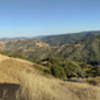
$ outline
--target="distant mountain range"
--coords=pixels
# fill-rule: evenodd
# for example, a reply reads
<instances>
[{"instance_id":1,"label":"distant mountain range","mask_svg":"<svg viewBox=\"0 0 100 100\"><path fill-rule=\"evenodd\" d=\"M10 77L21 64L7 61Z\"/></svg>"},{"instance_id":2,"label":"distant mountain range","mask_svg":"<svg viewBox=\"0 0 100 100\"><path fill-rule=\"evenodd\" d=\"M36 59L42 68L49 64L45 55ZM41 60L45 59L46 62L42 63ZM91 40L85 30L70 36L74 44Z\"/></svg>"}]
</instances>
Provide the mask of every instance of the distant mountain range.
<instances>
[{"instance_id":1,"label":"distant mountain range","mask_svg":"<svg viewBox=\"0 0 100 100\"><path fill-rule=\"evenodd\" d=\"M63 45L64 43L73 42L83 39L87 39L86 38L98 35L100 35L100 31L88 31L86 32L74 33L59 35L55 35L43 37L41 39L42 41L47 43L51 45L52 46Z\"/></svg>"},{"instance_id":2,"label":"distant mountain range","mask_svg":"<svg viewBox=\"0 0 100 100\"><path fill-rule=\"evenodd\" d=\"M46 57L53 56L60 57L68 59L76 60L80 61L80 60L93 65L99 65L100 63L100 53L99 55L100 49L100 31L92 31L90 32L83 32L71 34L68 34L47 36L36 38L23 38L5 39L1 39L0 46L0 52L7 55L11 56L20 57L31 60L32 61L41 61L41 59L48 58Z\"/></svg>"}]
</instances>

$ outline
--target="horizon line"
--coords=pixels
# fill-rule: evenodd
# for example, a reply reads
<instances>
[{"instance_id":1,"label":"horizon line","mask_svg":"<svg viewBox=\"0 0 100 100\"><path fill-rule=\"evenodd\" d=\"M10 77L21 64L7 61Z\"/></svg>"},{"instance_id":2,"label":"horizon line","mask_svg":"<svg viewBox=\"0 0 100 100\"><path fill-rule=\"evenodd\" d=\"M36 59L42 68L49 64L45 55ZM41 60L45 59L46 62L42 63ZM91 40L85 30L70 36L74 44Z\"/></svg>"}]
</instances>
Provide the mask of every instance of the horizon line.
<instances>
[{"instance_id":1,"label":"horizon line","mask_svg":"<svg viewBox=\"0 0 100 100\"><path fill-rule=\"evenodd\" d=\"M61 33L49 34L48 35L44 34L32 36L15 36L9 37L11 36L6 37L4 36L5 37L0 37L0 39L12 39L16 38L14 39L21 38L37 38L41 37L39 38L43 37L54 36L60 35L64 35L75 34L89 32L99 32L100 30L87 30L83 31L75 32L70 32L66 33L68 32L64 33Z\"/></svg>"}]
</instances>

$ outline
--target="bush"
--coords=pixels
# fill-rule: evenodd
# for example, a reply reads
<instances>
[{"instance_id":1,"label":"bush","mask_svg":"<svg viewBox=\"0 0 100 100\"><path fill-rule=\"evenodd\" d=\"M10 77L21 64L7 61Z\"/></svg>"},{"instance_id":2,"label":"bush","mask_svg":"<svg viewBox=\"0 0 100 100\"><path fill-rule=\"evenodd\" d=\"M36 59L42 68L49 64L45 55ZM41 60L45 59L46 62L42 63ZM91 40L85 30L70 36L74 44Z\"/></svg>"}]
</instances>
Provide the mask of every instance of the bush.
<instances>
[{"instance_id":1,"label":"bush","mask_svg":"<svg viewBox=\"0 0 100 100\"><path fill-rule=\"evenodd\" d=\"M52 75L58 78L63 78L61 79L75 77L81 78L85 78L90 77L100 76L100 67L95 67L93 66L80 61L81 62L77 61L73 61L68 59L64 59L57 57L51 57L43 60L41 60L46 62L46 66L48 66L48 68Z\"/></svg>"},{"instance_id":2,"label":"bush","mask_svg":"<svg viewBox=\"0 0 100 100\"><path fill-rule=\"evenodd\" d=\"M56 65L52 65L54 66L51 66L51 71L52 75L53 75L58 78L64 79L66 77L65 74L64 69L61 67Z\"/></svg>"}]
</instances>

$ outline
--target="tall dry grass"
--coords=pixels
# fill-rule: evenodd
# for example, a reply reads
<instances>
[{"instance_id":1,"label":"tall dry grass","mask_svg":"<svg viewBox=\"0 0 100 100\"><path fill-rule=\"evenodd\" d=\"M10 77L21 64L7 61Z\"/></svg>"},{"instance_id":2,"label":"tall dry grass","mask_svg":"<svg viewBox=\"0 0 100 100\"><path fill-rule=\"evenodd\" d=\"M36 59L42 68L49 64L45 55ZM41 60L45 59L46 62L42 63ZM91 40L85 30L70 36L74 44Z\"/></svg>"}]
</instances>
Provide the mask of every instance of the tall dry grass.
<instances>
[{"instance_id":1,"label":"tall dry grass","mask_svg":"<svg viewBox=\"0 0 100 100\"><path fill-rule=\"evenodd\" d=\"M53 88L52 86L51 88L51 83L49 79L45 79L47 78L41 76L37 74L32 74L31 72L31 74L24 72L22 72L20 76L21 76L20 81L19 79L21 87L19 91L17 93L17 99L20 100L56 100L60 99L58 98L57 97L53 91L52 87Z\"/></svg>"},{"instance_id":2,"label":"tall dry grass","mask_svg":"<svg viewBox=\"0 0 100 100\"><path fill-rule=\"evenodd\" d=\"M98 87L94 87L87 84L75 83L69 82L65 82L55 79L48 79L48 78L43 76L36 73L31 73L23 72L21 73L20 74L20 80L19 78L20 84L21 86L19 91L18 91L16 95L17 99L18 100L100 100L100 88Z\"/></svg>"}]
</instances>

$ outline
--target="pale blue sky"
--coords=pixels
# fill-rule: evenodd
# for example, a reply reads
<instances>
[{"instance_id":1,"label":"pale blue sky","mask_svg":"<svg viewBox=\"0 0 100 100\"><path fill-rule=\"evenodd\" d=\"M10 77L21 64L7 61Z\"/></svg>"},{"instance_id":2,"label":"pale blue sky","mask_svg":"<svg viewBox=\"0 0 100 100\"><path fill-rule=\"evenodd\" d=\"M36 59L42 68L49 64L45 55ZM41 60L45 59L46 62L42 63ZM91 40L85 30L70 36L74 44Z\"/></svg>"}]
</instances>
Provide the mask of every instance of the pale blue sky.
<instances>
[{"instance_id":1,"label":"pale blue sky","mask_svg":"<svg viewBox=\"0 0 100 100\"><path fill-rule=\"evenodd\" d=\"M0 37L7 37L26 36L30 36L28 37L42 35L54 34L67 33L84 31L91 30L99 30L100 28L100 0L0 0Z\"/></svg>"}]
</instances>

